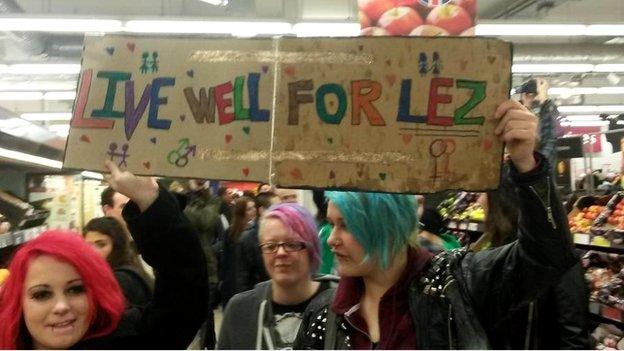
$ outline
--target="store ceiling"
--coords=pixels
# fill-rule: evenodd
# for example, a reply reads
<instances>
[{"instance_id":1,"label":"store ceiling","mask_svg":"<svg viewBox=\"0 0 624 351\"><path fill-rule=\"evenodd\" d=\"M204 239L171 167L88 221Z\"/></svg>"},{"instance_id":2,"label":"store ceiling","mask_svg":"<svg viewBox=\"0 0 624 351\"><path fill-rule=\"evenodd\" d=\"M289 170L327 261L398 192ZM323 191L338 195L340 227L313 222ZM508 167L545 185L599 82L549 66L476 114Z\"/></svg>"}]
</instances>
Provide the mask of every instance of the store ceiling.
<instances>
[{"instance_id":1,"label":"store ceiling","mask_svg":"<svg viewBox=\"0 0 624 351\"><path fill-rule=\"evenodd\" d=\"M305 21L322 21L357 22L356 0L230 0L226 6L214 6L198 0L0 0L0 15L23 17L46 16L55 18L71 16L82 18L111 18L125 20L140 18L278 20L293 23ZM480 23L525 23L624 24L624 0L478 0ZM624 63L624 39L611 36L514 36L503 38L516 43L516 61L539 63ZM23 33L0 32L0 64L27 63L79 63L83 35L56 33L43 31ZM33 85L62 85L64 90L70 90L76 85L77 75L72 73L39 75L29 74L0 74L0 97L5 91L30 90ZM624 87L624 73L610 75L602 73L547 74L553 87ZM30 112L70 112L73 103L72 99L40 99L33 101L17 101L5 96L0 101L0 106L12 112L12 116ZM624 105L624 93L617 94L595 94L573 95L559 102L562 104L613 105ZM66 131L67 120L57 121L33 122L54 129L61 137ZM517 74L514 78L514 85L519 84L530 75L539 76L534 74ZM8 116L0 110L0 120Z\"/></svg>"}]
</instances>

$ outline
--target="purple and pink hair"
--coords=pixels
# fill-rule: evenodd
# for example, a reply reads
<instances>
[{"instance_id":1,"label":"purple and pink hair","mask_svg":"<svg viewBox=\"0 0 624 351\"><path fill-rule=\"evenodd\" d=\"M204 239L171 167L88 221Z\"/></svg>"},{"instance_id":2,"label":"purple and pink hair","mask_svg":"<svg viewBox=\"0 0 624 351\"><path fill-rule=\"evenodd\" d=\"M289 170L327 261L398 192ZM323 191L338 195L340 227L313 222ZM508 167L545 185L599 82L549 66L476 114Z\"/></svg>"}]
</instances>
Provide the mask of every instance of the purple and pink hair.
<instances>
[{"instance_id":1,"label":"purple and pink hair","mask_svg":"<svg viewBox=\"0 0 624 351\"><path fill-rule=\"evenodd\" d=\"M262 219L272 218L280 220L289 230L307 244L307 250L309 254L312 272L316 272L320 264L320 248L317 231L317 226L314 218L308 210L298 204L292 203L282 203L270 207L263 215Z\"/></svg>"},{"instance_id":2,"label":"purple and pink hair","mask_svg":"<svg viewBox=\"0 0 624 351\"><path fill-rule=\"evenodd\" d=\"M0 349L15 349L27 347L23 345L21 335L27 335L27 330L21 330L23 323L22 299L25 279L31 262L37 257L46 255L72 265L81 277L85 286L89 304L89 314L90 326L83 339L88 339L107 335L116 329L124 310L124 298L120 287L109 265L78 233L70 231L51 230L45 232L19 249L12 260L9 267L11 274L5 282L0 294Z\"/></svg>"}]
</instances>

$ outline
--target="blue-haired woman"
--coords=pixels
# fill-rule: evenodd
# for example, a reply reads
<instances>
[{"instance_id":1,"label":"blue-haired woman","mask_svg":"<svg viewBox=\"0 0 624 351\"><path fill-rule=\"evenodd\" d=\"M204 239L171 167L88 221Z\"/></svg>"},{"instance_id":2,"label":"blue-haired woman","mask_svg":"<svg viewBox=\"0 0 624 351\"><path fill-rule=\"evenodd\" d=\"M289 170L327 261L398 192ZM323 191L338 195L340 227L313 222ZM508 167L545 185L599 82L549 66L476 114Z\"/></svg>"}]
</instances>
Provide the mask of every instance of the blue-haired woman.
<instances>
[{"instance_id":1,"label":"blue-haired woman","mask_svg":"<svg viewBox=\"0 0 624 351\"><path fill-rule=\"evenodd\" d=\"M495 133L507 145L512 169L511 175L520 199L521 217L517 242L483 252L451 251L434 256L410 243L410 238L417 229L417 210L414 197L410 195L340 192L328 192L328 220L335 225L328 241L336 257L338 274L342 277L336 291L328 290L308 307L294 347L298 349L447 349L486 349L489 345L485 330L505 317L509 311L521 306L556 282L575 261L565 216L549 176L548 165L544 157L534 152L537 124L537 118L517 102L507 101L499 107L494 117Z\"/></svg>"}]
</instances>

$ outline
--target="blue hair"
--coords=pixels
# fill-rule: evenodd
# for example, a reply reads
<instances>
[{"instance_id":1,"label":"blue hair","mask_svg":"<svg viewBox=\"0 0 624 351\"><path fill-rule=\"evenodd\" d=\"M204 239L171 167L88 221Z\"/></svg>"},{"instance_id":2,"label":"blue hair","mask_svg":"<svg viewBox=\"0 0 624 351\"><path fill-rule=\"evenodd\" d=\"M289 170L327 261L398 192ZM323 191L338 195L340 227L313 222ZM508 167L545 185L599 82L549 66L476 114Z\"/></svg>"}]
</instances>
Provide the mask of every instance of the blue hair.
<instances>
[{"instance_id":1,"label":"blue hair","mask_svg":"<svg viewBox=\"0 0 624 351\"><path fill-rule=\"evenodd\" d=\"M395 255L408 244L411 236L418 228L417 207L416 198L412 195L389 194L381 193L339 192L326 192L326 197L340 210L346 226L367 254L366 259L377 258L379 266L384 269L388 267Z\"/></svg>"}]
</instances>

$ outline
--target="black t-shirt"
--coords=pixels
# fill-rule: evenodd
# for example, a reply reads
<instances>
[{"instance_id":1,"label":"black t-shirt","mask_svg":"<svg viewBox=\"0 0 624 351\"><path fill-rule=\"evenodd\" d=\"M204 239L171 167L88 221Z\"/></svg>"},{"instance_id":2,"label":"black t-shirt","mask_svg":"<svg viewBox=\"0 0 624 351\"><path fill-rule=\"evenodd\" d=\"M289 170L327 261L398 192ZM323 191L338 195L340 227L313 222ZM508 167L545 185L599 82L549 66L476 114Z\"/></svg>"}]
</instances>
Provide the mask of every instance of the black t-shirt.
<instances>
[{"instance_id":1,"label":"black t-shirt","mask_svg":"<svg viewBox=\"0 0 624 351\"><path fill-rule=\"evenodd\" d=\"M301 303L294 305L282 305L272 301L272 307L275 323L275 329L280 337L280 341L274 340L276 348L281 349L291 349L295 339L305 310L309 303L320 293L330 287L328 282L322 282L313 296Z\"/></svg>"}]
</instances>

